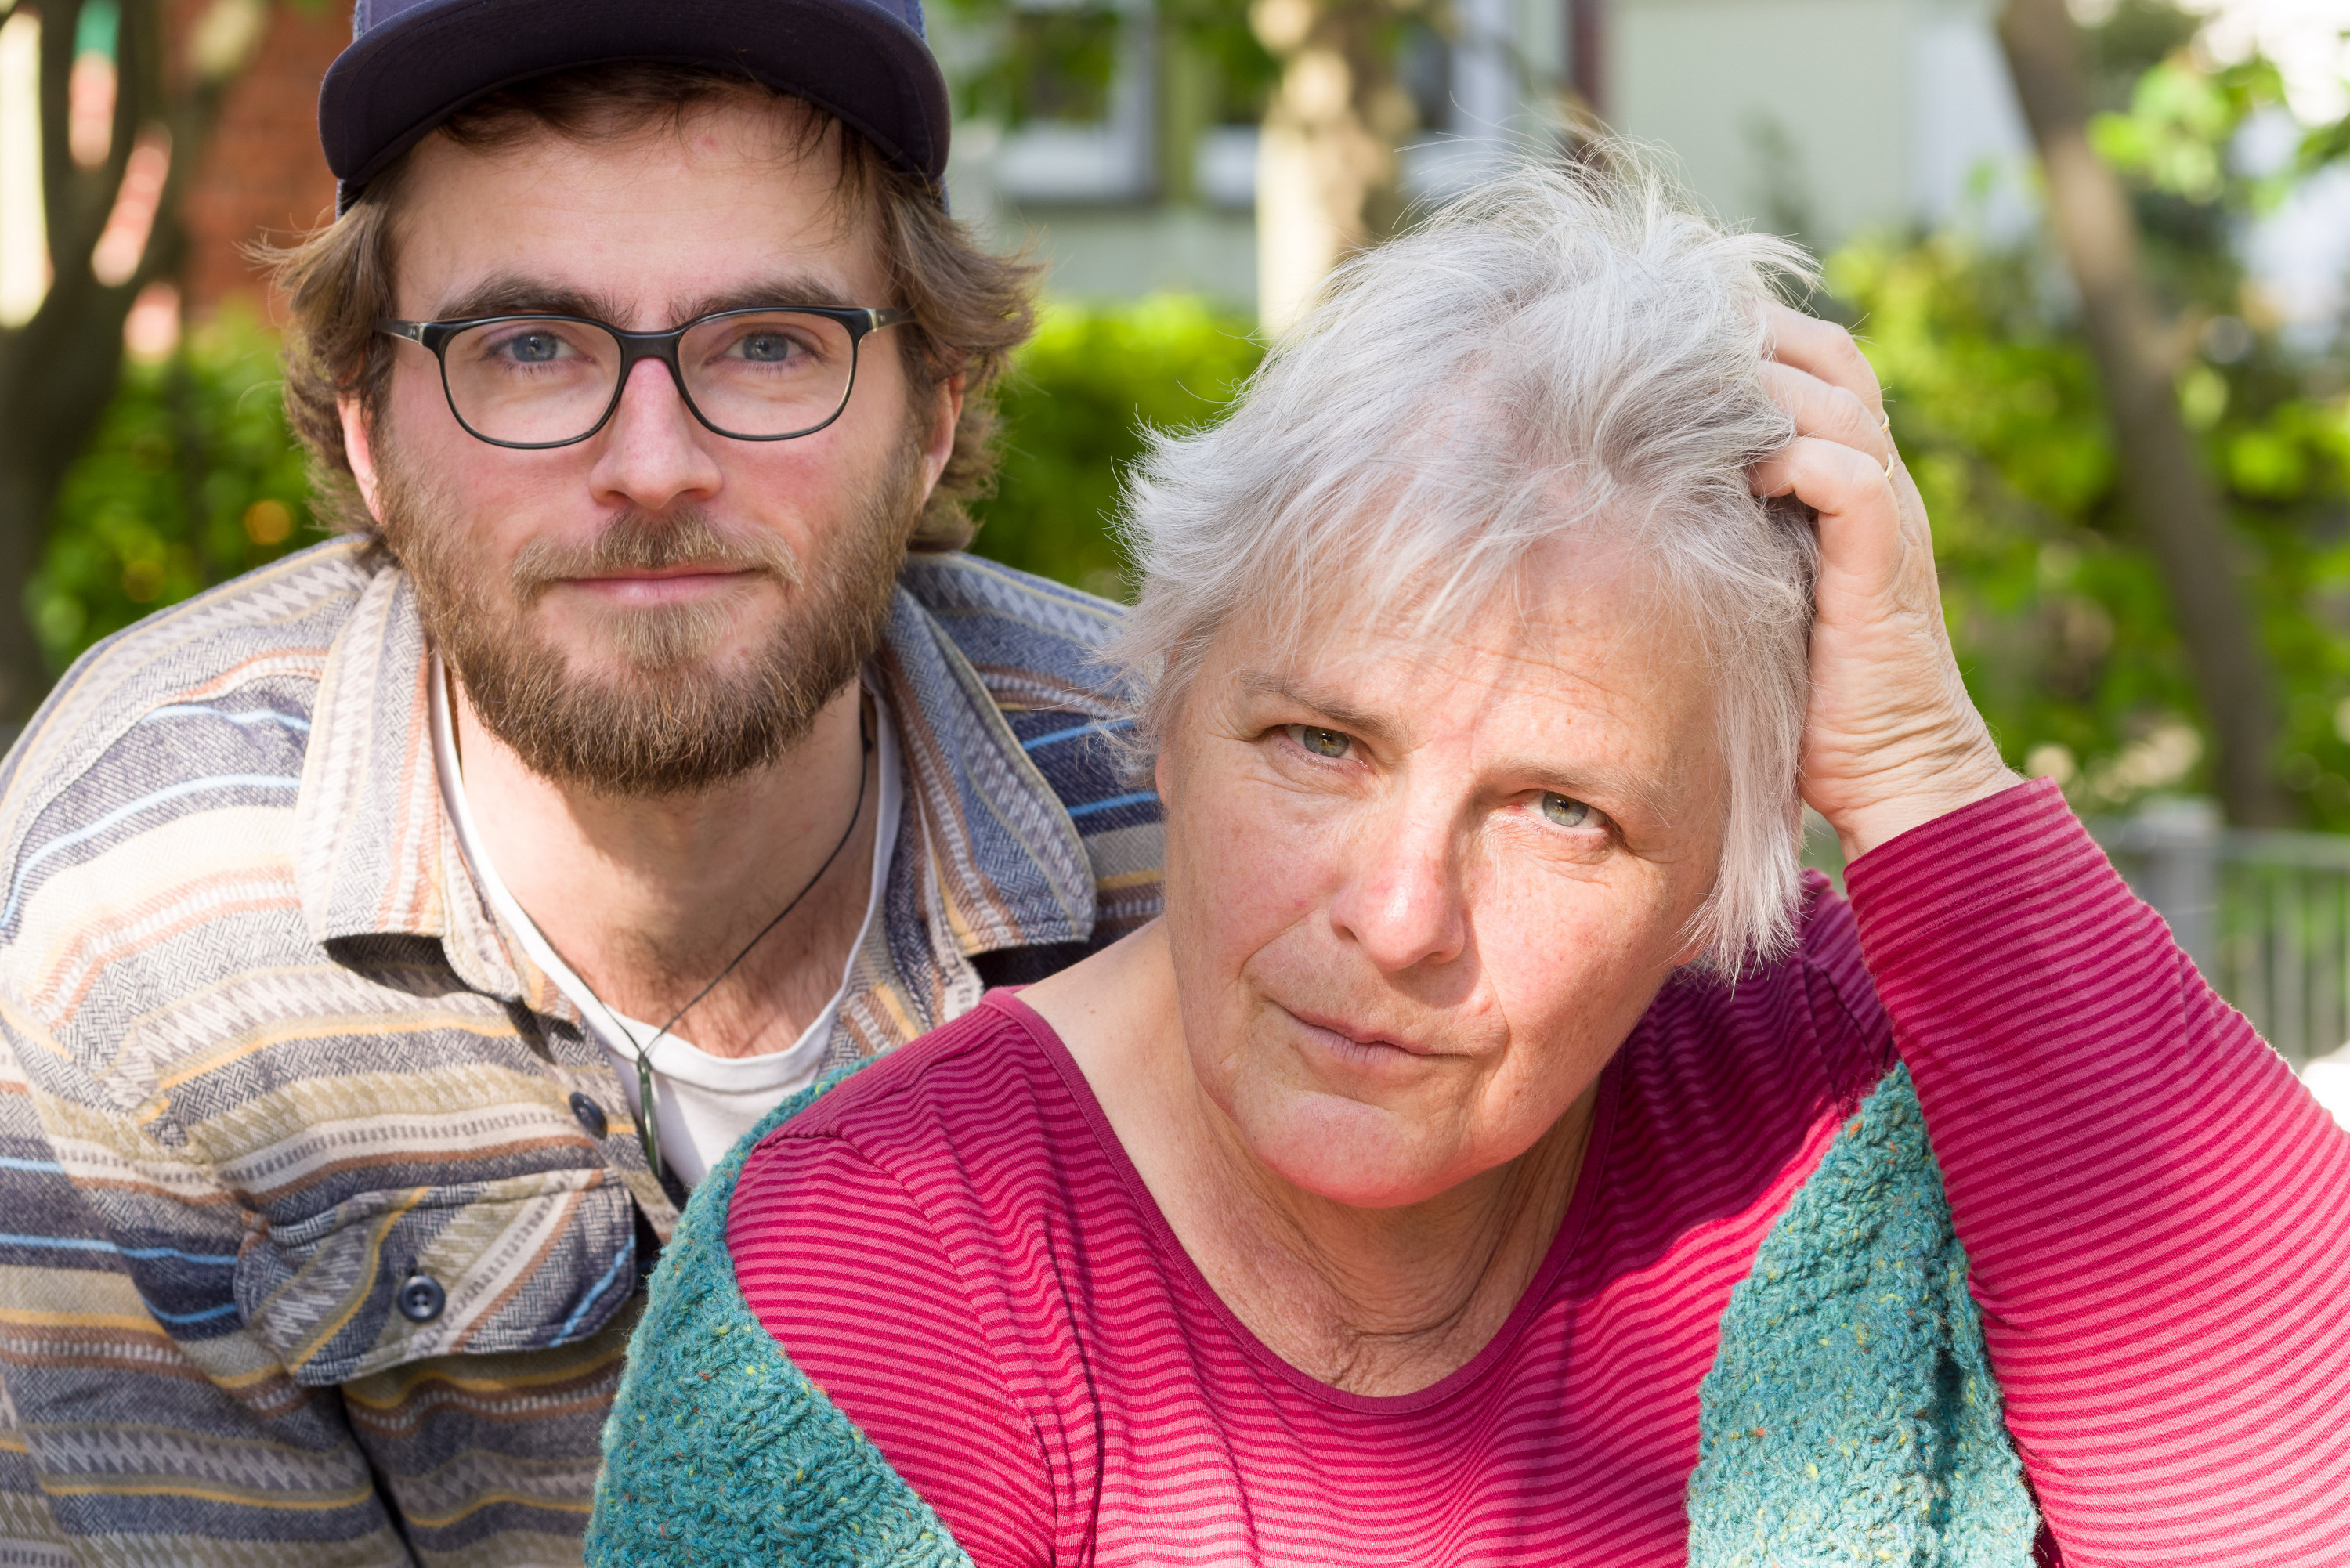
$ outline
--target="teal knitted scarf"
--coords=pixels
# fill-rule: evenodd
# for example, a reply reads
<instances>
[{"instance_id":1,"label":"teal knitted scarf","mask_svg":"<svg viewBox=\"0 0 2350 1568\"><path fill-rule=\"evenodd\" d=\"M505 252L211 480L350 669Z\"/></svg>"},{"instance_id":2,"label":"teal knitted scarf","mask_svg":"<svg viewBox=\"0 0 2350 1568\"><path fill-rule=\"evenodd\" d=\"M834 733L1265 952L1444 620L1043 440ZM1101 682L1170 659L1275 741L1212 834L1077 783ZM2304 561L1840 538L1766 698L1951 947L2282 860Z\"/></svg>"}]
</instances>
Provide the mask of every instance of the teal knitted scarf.
<instances>
[{"instance_id":1,"label":"teal knitted scarf","mask_svg":"<svg viewBox=\"0 0 2350 1568\"><path fill-rule=\"evenodd\" d=\"M1897 1068L1865 1103L1765 1240L1722 1318L1718 1358L1702 1386L1700 1459L1688 1495L1691 1568L2029 1568L2037 1520L2010 1440L1939 1174L1907 1070ZM853 1067L785 1102L713 1169L694 1193L655 1274L610 1422L586 1551L595 1568L684 1568L687 1564L969 1565L941 1521L762 1328L737 1289L723 1232L733 1190L748 1150Z\"/></svg>"}]
</instances>

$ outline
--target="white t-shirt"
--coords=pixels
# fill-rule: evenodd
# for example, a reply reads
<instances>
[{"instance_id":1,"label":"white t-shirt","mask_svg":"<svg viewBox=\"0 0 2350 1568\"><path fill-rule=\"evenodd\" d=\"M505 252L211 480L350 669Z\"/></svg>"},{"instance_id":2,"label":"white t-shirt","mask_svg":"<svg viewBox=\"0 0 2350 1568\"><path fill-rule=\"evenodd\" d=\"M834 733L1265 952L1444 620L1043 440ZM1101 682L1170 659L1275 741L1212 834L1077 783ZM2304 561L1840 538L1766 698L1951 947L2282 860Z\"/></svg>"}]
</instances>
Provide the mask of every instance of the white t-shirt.
<instances>
[{"instance_id":1,"label":"white t-shirt","mask_svg":"<svg viewBox=\"0 0 2350 1568\"><path fill-rule=\"evenodd\" d=\"M839 987L801 1036L785 1050L739 1058L715 1057L673 1033L661 1036L650 1048L658 1124L664 1162L691 1187L775 1105L816 1078L848 981L846 964ZM431 684L432 739L441 793L465 858L495 911L515 932L531 958L581 1012L591 1032L614 1060L631 1108L641 1117L636 1062L640 1043L652 1039L659 1025L627 1017L606 1006L556 951L504 883L474 823L464 791L442 665L435 656ZM876 711L879 813L867 909L848 960L851 966L879 918L899 825L902 794L893 728L879 694L870 693Z\"/></svg>"}]
</instances>

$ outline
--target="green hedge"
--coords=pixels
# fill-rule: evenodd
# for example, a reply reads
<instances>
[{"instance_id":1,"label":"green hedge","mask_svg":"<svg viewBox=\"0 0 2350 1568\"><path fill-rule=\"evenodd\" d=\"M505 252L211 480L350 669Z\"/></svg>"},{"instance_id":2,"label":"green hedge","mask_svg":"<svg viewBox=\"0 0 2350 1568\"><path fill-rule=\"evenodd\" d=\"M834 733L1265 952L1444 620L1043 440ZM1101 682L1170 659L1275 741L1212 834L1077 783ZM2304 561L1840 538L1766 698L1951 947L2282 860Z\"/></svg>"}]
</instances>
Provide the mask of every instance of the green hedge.
<instances>
[{"instance_id":1,"label":"green hedge","mask_svg":"<svg viewBox=\"0 0 2350 1568\"><path fill-rule=\"evenodd\" d=\"M1107 528L1124 466L1141 452L1143 425L1170 430L1193 427L1222 411L1264 352L1248 318L1218 313L1193 297L1160 296L1121 306L1049 308L1002 393L1006 429L998 492L972 509L983 524L973 548L982 555L1110 597L1122 597L1122 560Z\"/></svg>"},{"instance_id":2,"label":"green hedge","mask_svg":"<svg viewBox=\"0 0 2350 1568\"><path fill-rule=\"evenodd\" d=\"M89 448L70 470L61 492L43 563L27 587L27 607L46 654L59 670L88 645L163 606L315 541L302 456L288 434L280 400L276 339L248 313L228 309L188 337L179 352L161 365L126 365L124 382Z\"/></svg>"}]
</instances>

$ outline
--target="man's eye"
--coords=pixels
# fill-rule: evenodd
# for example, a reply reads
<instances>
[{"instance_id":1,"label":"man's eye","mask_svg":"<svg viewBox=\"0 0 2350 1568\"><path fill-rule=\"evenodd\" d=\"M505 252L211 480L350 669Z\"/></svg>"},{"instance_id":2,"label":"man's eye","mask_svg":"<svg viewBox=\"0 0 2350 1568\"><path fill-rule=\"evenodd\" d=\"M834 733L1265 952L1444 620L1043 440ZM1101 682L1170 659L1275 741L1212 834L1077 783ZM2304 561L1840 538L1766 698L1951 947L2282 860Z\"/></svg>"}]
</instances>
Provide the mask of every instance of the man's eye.
<instances>
[{"instance_id":1,"label":"man's eye","mask_svg":"<svg viewBox=\"0 0 2350 1568\"><path fill-rule=\"evenodd\" d=\"M1546 819L1556 825L1566 827L1578 827L1587 825L1596 815L1587 804L1559 794L1545 792L1541 800L1542 810Z\"/></svg>"},{"instance_id":2,"label":"man's eye","mask_svg":"<svg viewBox=\"0 0 2350 1568\"><path fill-rule=\"evenodd\" d=\"M1344 758L1351 748L1351 739L1342 732L1328 729L1299 724L1285 726L1289 736L1304 749L1315 755L1331 759Z\"/></svg>"},{"instance_id":3,"label":"man's eye","mask_svg":"<svg viewBox=\"0 0 2350 1568\"><path fill-rule=\"evenodd\" d=\"M747 334L738 340L735 346L736 357L759 363L781 363L792 358L798 347L792 339L780 333L764 332Z\"/></svg>"},{"instance_id":4,"label":"man's eye","mask_svg":"<svg viewBox=\"0 0 2350 1568\"><path fill-rule=\"evenodd\" d=\"M507 340L504 347L507 358L520 363L535 364L551 362L562 355L565 346L561 338L552 333L534 332L522 334Z\"/></svg>"}]
</instances>

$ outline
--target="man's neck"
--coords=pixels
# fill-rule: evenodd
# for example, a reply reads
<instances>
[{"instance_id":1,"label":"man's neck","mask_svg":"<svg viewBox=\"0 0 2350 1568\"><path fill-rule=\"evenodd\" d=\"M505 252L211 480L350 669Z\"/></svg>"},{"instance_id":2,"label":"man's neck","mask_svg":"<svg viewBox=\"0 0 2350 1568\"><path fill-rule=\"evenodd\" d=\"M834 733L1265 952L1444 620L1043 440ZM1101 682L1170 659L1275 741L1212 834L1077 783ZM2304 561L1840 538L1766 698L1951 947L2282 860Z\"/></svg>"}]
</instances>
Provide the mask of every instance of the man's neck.
<instances>
[{"instance_id":1,"label":"man's neck","mask_svg":"<svg viewBox=\"0 0 2350 1568\"><path fill-rule=\"evenodd\" d=\"M721 972L804 888L806 896L720 986L676 1024L675 1033L714 1056L743 1057L788 1048L833 996L867 909L880 789L860 732L861 691L854 683L825 708L808 736L774 763L702 792L645 800L598 794L538 775L482 724L459 682L452 682L452 717L469 812L501 880L558 954L608 1008L629 1017L661 1024Z\"/></svg>"}]
</instances>

